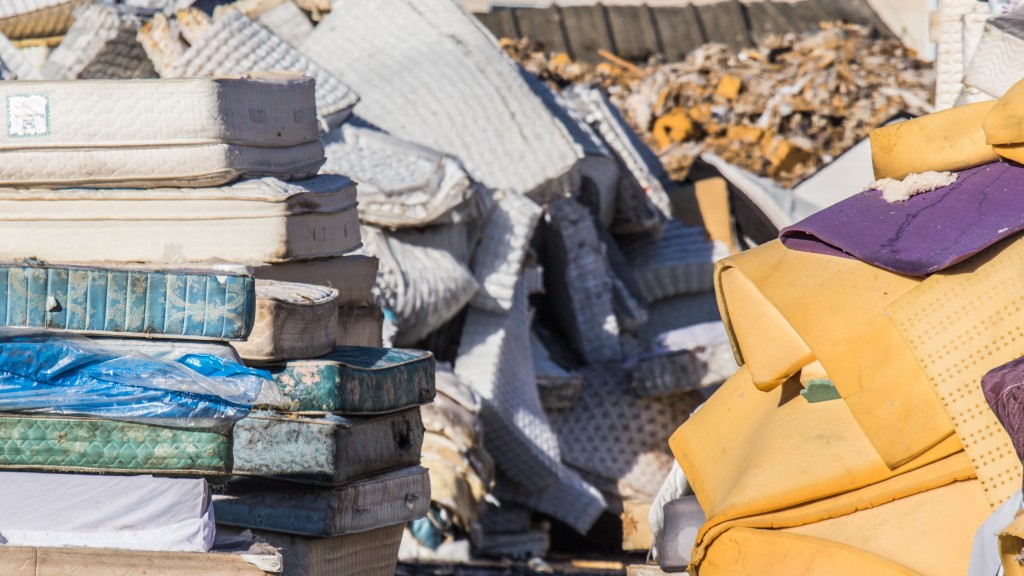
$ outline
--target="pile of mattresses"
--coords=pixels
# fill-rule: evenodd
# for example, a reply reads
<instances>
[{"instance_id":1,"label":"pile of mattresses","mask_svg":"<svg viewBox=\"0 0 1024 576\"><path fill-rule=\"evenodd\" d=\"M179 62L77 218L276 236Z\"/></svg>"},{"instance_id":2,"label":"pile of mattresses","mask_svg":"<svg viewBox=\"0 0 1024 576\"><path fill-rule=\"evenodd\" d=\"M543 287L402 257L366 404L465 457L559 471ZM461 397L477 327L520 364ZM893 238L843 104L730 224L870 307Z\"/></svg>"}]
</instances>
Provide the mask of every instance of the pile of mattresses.
<instances>
[{"instance_id":1,"label":"pile of mattresses","mask_svg":"<svg viewBox=\"0 0 1024 576\"><path fill-rule=\"evenodd\" d=\"M345 176L319 172L325 160L312 78L282 73L250 74L214 79L5 82L0 85L9 121L0 142L6 172L0 178L6 238L0 269L0 468L5 489L0 502L0 565L5 573L104 573L126 569L155 574L393 575L404 526L428 513L431 491L426 469L419 466L424 430L418 408L434 399L434 361L431 352L380 348L383 313L371 302L377 259L351 252L361 246L355 184Z\"/></svg>"},{"instance_id":2,"label":"pile of mattresses","mask_svg":"<svg viewBox=\"0 0 1024 576\"><path fill-rule=\"evenodd\" d=\"M204 2L140 0L123 5L84 0L67 7L68 23L41 63L19 38L1 59L17 83L6 83L10 131L0 189L0 257L60 263L159 263L192 273L254 278L254 328L231 344L246 367L268 372L278 393L233 427L236 448L229 482L212 491L221 533L271 544L283 552L285 574L298 562L306 574L375 573L353 561L355 551L396 547L398 527L408 521L405 557L542 556L549 546L549 519L586 534L602 514L633 514L651 505L672 464L666 437L737 368L714 300L712 262L732 250L731 223L714 232L675 201L667 174L601 90L558 93L508 60L492 36L454 0ZM438 380L437 405L418 413ZM76 81L23 83L35 75ZM417 468L421 447L430 482ZM321 564L302 564L304 558L334 558Z\"/></svg>"},{"instance_id":3,"label":"pile of mattresses","mask_svg":"<svg viewBox=\"0 0 1024 576\"><path fill-rule=\"evenodd\" d=\"M715 275L719 304L734 351L743 367L671 437L672 449L695 495L666 502L659 559L666 571L696 570L703 574L743 572L756 557L759 573L986 574L1021 574L1024 537L1020 522L1022 469L1021 392L1024 387L1019 329L1020 291L1013 285L1023 260L1020 192L1024 184L1019 147L1024 138L1019 118L1024 82L1016 82L998 100L968 104L875 129L870 136L875 181L868 189L782 230L779 239L718 262Z\"/></svg>"}]
</instances>

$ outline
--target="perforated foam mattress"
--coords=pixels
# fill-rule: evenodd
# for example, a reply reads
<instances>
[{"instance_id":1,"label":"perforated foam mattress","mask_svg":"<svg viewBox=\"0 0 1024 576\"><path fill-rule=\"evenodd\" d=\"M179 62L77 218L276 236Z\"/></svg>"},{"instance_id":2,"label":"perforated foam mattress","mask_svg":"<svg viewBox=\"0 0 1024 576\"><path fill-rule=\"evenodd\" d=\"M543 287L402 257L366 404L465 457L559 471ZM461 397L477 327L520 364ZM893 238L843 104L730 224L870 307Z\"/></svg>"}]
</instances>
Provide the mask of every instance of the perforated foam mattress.
<instances>
[{"instance_id":1,"label":"perforated foam mattress","mask_svg":"<svg viewBox=\"0 0 1024 576\"><path fill-rule=\"evenodd\" d=\"M254 280L250 277L193 272L177 272L128 268L95 268L49 265L33 262L16 264L0 264L0 326L42 329L106 335L130 335L143 337L209 340L243 340L252 329L255 306Z\"/></svg>"},{"instance_id":2,"label":"perforated foam mattress","mask_svg":"<svg viewBox=\"0 0 1024 576\"><path fill-rule=\"evenodd\" d=\"M214 503L215 517L220 524L314 537L329 537L364 532L384 526L408 522L425 515L430 505L430 484L427 469L415 466L371 477L342 487L329 488L313 487L254 479L235 479L221 487L214 487Z\"/></svg>"},{"instance_id":3,"label":"perforated foam mattress","mask_svg":"<svg viewBox=\"0 0 1024 576\"><path fill-rule=\"evenodd\" d=\"M284 179L302 179L314 176L325 160L320 140L312 79L284 74L266 74L239 78L166 80L105 80L0 83L0 101L4 102L5 130L0 131L0 186L60 188L72 186L152 188L162 186L217 186L242 177L272 176Z\"/></svg>"},{"instance_id":4,"label":"perforated foam mattress","mask_svg":"<svg viewBox=\"0 0 1024 576\"><path fill-rule=\"evenodd\" d=\"M8 414L0 414L0 469L60 472L122 473L191 476L225 476L231 470L231 438L203 430L170 428L110 420L73 417L50 417Z\"/></svg>"},{"instance_id":5,"label":"perforated foam mattress","mask_svg":"<svg viewBox=\"0 0 1024 576\"><path fill-rule=\"evenodd\" d=\"M417 407L400 412L373 417L349 418L330 414L322 417L296 417L265 412L255 413L237 422L233 428L234 454L234 471L236 475L282 478L305 484L336 486L367 475L418 464L423 440L423 427Z\"/></svg>"},{"instance_id":6,"label":"perforated foam mattress","mask_svg":"<svg viewBox=\"0 0 1024 576\"><path fill-rule=\"evenodd\" d=\"M430 402L435 397L435 364L433 355L429 352L388 348L350 347L338 347L331 354L317 359L292 361L281 365L267 367L288 404L288 410L296 412L334 412L346 414L363 414L384 413Z\"/></svg>"},{"instance_id":7,"label":"perforated foam mattress","mask_svg":"<svg viewBox=\"0 0 1024 576\"><path fill-rule=\"evenodd\" d=\"M218 188L169 188L146 190L117 189L107 190L83 189L54 190L0 188L0 258L23 258L27 253L44 260L71 262L202 262L215 259L242 262L279 262L340 255L360 245L355 186L347 177L326 174L309 180L288 183L272 178L249 180Z\"/></svg>"}]
</instances>

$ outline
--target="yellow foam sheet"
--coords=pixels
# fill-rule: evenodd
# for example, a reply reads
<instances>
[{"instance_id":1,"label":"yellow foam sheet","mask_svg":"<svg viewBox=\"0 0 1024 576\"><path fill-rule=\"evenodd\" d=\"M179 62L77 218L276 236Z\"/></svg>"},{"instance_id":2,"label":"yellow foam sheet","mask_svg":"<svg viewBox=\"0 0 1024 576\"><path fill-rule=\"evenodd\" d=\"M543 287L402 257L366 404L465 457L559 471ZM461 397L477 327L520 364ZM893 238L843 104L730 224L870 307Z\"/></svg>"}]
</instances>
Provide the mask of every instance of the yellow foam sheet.
<instances>
[{"instance_id":1,"label":"yellow foam sheet","mask_svg":"<svg viewBox=\"0 0 1024 576\"><path fill-rule=\"evenodd\" d=\"M1024 355L1024 239L1019 235L1002 242L969 260L931 277L889 306L888 311L936 391L985 489L993 509L1021 487L1021 466L1009 437L987 404L980 385L981 379L988 371Z\"/></svg>"},{"instance_id":2,"label":"yellow foam sheet","mask_svg":"<svg viewBox=\"0 0 1024 576\"><path fill-rule=\"evenodd\" d=\"M928 171L947 171L960 170L996 161L1000 158L986 141L986 134L982 126L996 101L988 101L953 108L874 129L869 133L875 177L901 179L909 174Z\"/></svg>"},{"instance_id":3,"label":"yellow foam sheet","mask_svg":"<svg viewBox=\"0 0 1024 576\"><path fill-rule=\"evenodd\" d=\"M987 143L993 145L1024 144L1024 81L1017 81L1003 96L993 103L991 110L985 117L982 125Z\"/></svg>"},{"instance_id":4,"label":"yellow foam sheet","mask_svg":"<svg viewBox=\"0 0 1024 576\"><path fill-rule=\"evenodd\" d=\"M769 574L916 574L940 576L960 576L966 573L975 529L983 521L988 509L978 481L974 480L953 483L872 508L806 525L777 531L752 528L733 528L724 533L709 550L700 568L700 574L763 574L756 566L769 567Z\"/></svg>"},{"instance_id":5,"label":"yellow foam sheet","mask_svg":"<svg viewBox=\"0 0 1024 576\"><path fill-rule=\"evenodd\" d=\"M929 545L917 542L917 533L926 534L929 528L905 529L902 533L893 531L894 537L900 539L890 547L883 547L869 534L858 534L849 526L862 526L866 524L851 516L885 505L957 483L970 483L974 487L964 492L971 495L952 502L942 502L941 498L932 499L936 506L948 508L949 519L979 518L976 523L960 526L966 535L959 546L969 553L973 533L990 511L966 455L960 452L936 462L852 491L770 513L715 523L715 519L710 519L699 531L692 557L693 567L699 567L716 548L722 536L737 528L749 528L779 530L796 528L844 518L841 523L829 524L824 528L810 528L806 530L831 538L848 538L844 544L884 553L913 565L922 565L928 561L911 555L918 553L930 554ZM871 515L874 522L896 522L896 515L907 512L903 506L895 506ZM898 546L917 548L905 551L912 556L901 556L893 548ZM875 527L873 531L881 531L883 527Z\"/></svg>"},{"instance_id":6,"label":"yellow foam sheet","mask_svg":"<svg viewBox=\"0 0 1024 576\"><path fill-rule=\"evenodd\" d=\"M952 434L953 428L929 382L884 308L920 283L920 279L895 274L852 259L788 250L777 240L720 261L716 276L720 310L734 345L758 387L768 389L815 359L827 372L869 440L888 466L894 467L917 457Z\"/></svg>"},{"instance_id":7,"label":"yellow foam sheet","mask_svg":"<svg viewBox=\"0 0 1024 576\"><path fill-rule=\"evenodd\" d=\"M695 183L695 196L703 222L710 238L714 241L722 242L733 251L737 245L733 230L727 183L722 177L713 177L699 180Z\"/></svg>"},{"instance_id":8,"label":"yellow foam sheet","mask_svg":"<svg viewBox=\"0 0 1024 576\"><path fill-rule=\"evenodd\" d=\"M929 464L961 451L960 442L953 436L914 460L893 471L886 465L858 426L844 402L834 401L809 404L799 393L799 385L795 379L772 392L764 393L755 389L745 368L741 369L672 435L669 443L711 525L731 520L780 510L864 487Z\"/></svg>"}]
</instances>

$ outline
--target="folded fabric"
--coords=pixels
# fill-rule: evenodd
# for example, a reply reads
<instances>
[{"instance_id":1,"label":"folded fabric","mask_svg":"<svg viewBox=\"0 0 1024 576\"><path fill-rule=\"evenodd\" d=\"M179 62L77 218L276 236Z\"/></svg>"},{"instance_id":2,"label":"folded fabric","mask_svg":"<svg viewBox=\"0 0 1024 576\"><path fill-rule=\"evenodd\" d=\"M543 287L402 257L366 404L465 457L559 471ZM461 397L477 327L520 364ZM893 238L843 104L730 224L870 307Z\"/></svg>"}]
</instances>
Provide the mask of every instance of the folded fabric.
<instances>
[{"instance_id":1,"label":"folded fabric","mask_svg":"<svg viewBox=\"0 0 1024 576\"><path fill-rule=\"evenodd\" d=\"M738 359L747 367L754 384L764 391L780 385L814 360L818 359L871 443L889 466L897 466L925 452L952 434L950 422L919 362L891 320L885 307L919 284L919 280L886 271L859 261L791 250L776 241L720 261L716 267L719 305ZM893 434L895 428L904 432Z\"/></svg>"},{"instance_id":2,"label":"folded fabric","mask_svg":"<svg viewBox=\"0 0 1024 576\"><path fill-rule=\"evenodd\" d=\"M1003 162L988 164L960 172L955 182L930 192L916 195L903 202L888 203L878 190L869 190L827 208L781 231L780 238L785 246L792 249L831 255L848 255L893 272L914 276L925 276L951 266L1024 229L1019 213L1024 212L1024 197L1018 192L1024 184L1024 167Z\"/></svg>"},{"instance_id":3,"label":"folded fabric","mask_svg":"<svg viewBox=\"0 0 1024 576\"><path fill-rule=\"evenodd\" d=\"M1017 454L1018 458L1024 461L1024 358L1019 358L988 372L981 380L981 386L987 402L998 419L1009 435Z\"/></svg>"},{"instance_id":4,"label":"folded fabric","mask_svg":"<svg viewBox=\"0 0 1024 576\"><path fill-rule=\"evenodd\" d=\"M1010 437L986 402L980 382L989 371L1020 357L1018 327L1024 323L1024 313L1019 307L1018 273L1024 265L1024 241L1019 236L1000 243L972 259L932 276L886 307L886 311L927 377L972 462L992 505L997 506L1021 487L1021 464Z\"/></svg>"},{"instance_id":5,"label":"folded fabric","mask_svg":"<svg viewBox=\"0 0 1024 576\"><path fill-rule=\"evenodd\" d=\"M5 486L0 501L0 544L19 546L79 547L161 551L209 552L215 539L212 503L206 479L158 478L150 476L97 476L81 474L56 474L0 471L0 481Z\"/></svg>"}]
</instances>

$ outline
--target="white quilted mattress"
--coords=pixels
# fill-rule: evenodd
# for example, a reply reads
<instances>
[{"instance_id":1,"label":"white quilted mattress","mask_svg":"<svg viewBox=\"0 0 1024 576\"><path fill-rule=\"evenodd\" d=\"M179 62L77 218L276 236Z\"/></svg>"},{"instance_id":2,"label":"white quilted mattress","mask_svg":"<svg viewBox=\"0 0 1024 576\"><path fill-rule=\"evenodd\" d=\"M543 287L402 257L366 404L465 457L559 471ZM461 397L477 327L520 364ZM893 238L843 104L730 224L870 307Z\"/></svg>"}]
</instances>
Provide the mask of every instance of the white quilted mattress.
<instances>
[{"instance_id":1,"label":"white quilted mattress","mask_svg":"<svg viewBox=\"0 0 1024 576\"><path fill-rule=\"evenodd\" d=\"M89 0L3 0L0 4L0 33L15 39L58 36L66 32L74 21L73 13L75 8L87 2Z\"/></svg>"},{"instance_id":2,"label":"white quilted mattress","mask_svg":"<svg viewBox=\"0 0 1024 576\"><path fill-rule=\"evenodd\" d=\"M503 55L495 40L474 17L452 0L335 0L332 11L298 48L361 95L358 115L391 134L451 154L463 161L472 177L490 187L544 198L564 194L578 156L571 140L520 75L518 68Z\"/></svg>"},{"instance_id":3,"label":"white quilted mattress","mask_svg":"<svg viewBox=\"0 0 1024 576\"><path fill-rule=\"evenodd\" d=\"M964 82L969 88L973 88L993 98L999 98L1015 83L1024 77L1024 60L1021 56L1024 51L1024 17L1014 14L990 19L985 26L978 46L965 72Z\"/></svg>"},{"instance_id":4,"label":"white quilted mattress","mask_svg":"<svg viewBox=\"0 0 1024 576\"><path fill-rule=\"evenodd\" d=\"M163 75L172 78L218 76L230 74L241 74L253 71L287 71L304 74L316 80L316 110L330 126L340 125L348 118L359 97L327 71L315 64L294 48L261 25L236 10L231 10L219 17L205 34L190 47Z\"/></svg>"},{"instance_id":5,"label":"white quilted mattress","mask_svg":"<svg viewBox=\"0 0 1024 576\"><path fill-rule=\"evenodd\" d=\"M142 23L139 18L108 5L93 4L80 7L75 13L75 22L57 48L51 52L42 69L43 78L51 79L105 79L156 78L157 74L145 51L135 37Z\"/></svg>"},{"instance_id":6,"label":"white quilted mattress","mask_svg":"<svg viewBox=\"0 0 1024 576\"><path fill-rule=\"evenodd\" d=\"M48 261L100 262L113 261L193 262L211 260L243 262L277 262L340 255L360 245L354 186L345 176L327 175L290 184L269 178L243 181L227 187L187 189L117 190L76 189L58 190L0 188L0 257L17 259L32 256Z\"/></svg>"},{"instance_id":7,"label":"white quilted mattress","mask_svg":"<svg viewBox=\"0 0 1024 576\"><path fill-rule=\"evenodd\" d=\"M266 75L258 77L232 79L54 81L0 83L0 100L4 106L6 130L0 132L0 186L35 187L116 187L211 186L228 183L242 176L274 176L288 180L314 176L324 160L313 98L313 81L296 76Z\"/></svg>"},{"instance_id":8,"label":"white quilted mattress","mask_svg":"<svg viewBox=\"0 0 1024 576\"><path fill-rule=\"evenodd\" d=\"M36 80L41 79L40 73L20 49L15 46L6 36L0 34L0 76L4 80L12 80L16 79L27 80Z\"/></svg>"}]
</instances>

